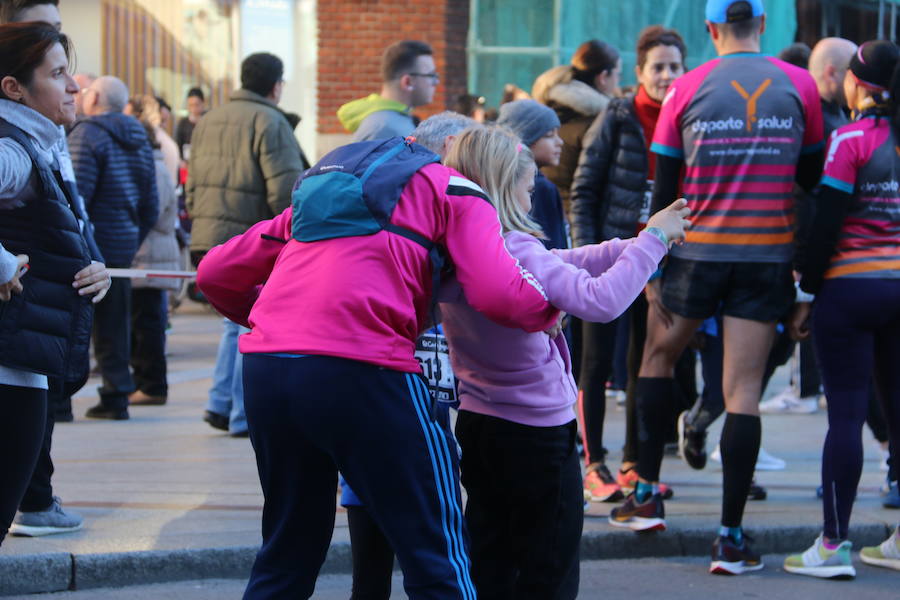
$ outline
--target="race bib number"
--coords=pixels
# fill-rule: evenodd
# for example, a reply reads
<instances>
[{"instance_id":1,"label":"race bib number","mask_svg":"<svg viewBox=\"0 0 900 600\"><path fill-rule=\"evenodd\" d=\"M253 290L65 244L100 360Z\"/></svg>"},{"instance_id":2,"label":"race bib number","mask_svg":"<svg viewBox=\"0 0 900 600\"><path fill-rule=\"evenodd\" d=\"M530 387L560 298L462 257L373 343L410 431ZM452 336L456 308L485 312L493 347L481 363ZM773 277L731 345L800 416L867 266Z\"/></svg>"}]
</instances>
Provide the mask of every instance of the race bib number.
<instances>
[{"instance_id":1,"label":"race bib number","mask_svg":"<svg viewBox=\"0 0 900 600\"><path fill-rule=\"evenodd\" d=\"M649 220L652 195L653 181L648 179L643 197L639 217L638 224L646 224Z\"/></svg>"},{"instance_id":2,"label":"race bib number","mask_svg":"<svg viewBox=\"0 0 900 600\"><path fill-rule=\"evenodd\" d=\"M456 379L453 374L449 356L449 349L447 341L443 334L433 333L426 333L417 338L415 356L420 364L424 376L427 381L432 398L437 401L447 403L457 403L457 396Z\"/></svg>"}]
</instances>

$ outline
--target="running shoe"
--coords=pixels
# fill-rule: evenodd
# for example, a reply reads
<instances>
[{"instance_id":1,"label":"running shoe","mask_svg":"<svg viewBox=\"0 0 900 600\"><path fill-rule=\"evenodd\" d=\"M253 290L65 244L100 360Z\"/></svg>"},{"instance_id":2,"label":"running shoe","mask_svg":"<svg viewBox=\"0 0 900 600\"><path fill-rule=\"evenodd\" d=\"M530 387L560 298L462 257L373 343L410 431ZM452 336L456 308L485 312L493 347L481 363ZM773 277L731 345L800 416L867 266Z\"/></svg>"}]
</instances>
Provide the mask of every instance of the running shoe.
<instances>
[{"instance_id":1,"label":"running shoe","mask_svg":"<svg viewBox=\"0 0 900 600\"><path fill-rule=\"evenodd\" d=\"M896 528L889 538L877 546L867 547L863 547L860 552L860 559L866 564L900 570L900 528Z\"/></svg>"},{"instance_id":2,"label":"running shoe","mask_svg":"<svg viewBox=\"0 0 900 600\"><path fill-rule=\"evenodd\" d=\"M768 471L782 470L786 468L786 461L768 453L764 448L760 447L758 454L755 470ZM708 458L713 461L721 464L722 460L720 447L718 444Z\"/></svg>"},{"instance_id":3,"label":"running shoe","mask_svg":"<svg viewBox=\"0 0 900 600\"><path fill-rule=\"evenodd\" d=\"M601 463L594 463L588 466L583 485L584 485L585 497L596 502L613 502L622 500L624 495L620 487L609 471L605 464Z\"/></svg>"},{"instance_id":4,"label":"running shoe","mask_svg":"<svg viewBox=\"0 0 900 600\"><path fill-rule=\"evenodd\" d=\"M66 533L80 530L83 525L83 518L77 513L64 510L58 497L53 496L51 505L43 511L29 512L19 512L10 527L9 532L16 536L35 537L61 533Z\"/></svg>"},{"instance_id":5,"label":"running shoe","mask_svg":"<svg viewBox=\"0 0 900 600\"><path fill-rule=\"evenodd\" d=\"M882 448L880 442L877 446L878 450L878 455L881 456L881 460L879 464L879 470L883 472L888 472L890 467L889 463L890 457L890 451L886 448Z\"/></svg>"},{"instance_id":6,"label":"running shoe","mask_svg":"<svg viewBox=\"0 0 900 600\"><path fill-rule=\"evenodd\" d=\"M817 412L818 408L818 396L811 396L800 398L791 387L787 389L767 400L760 402L759 407L761 413L768 414L811 414Z\"/></svg>"},{"instance_id":7,"label":"running shoe","mask_svg":"<svg viewBox=\"0 0 900 600\"><path fill-rule=\"evenodd\" d=\"M744 533L741 544L737 544L731 536L718 536L713 543L711 561L709 570L710 574L729 575L738 575L750 571L754 571L762 569L764 565L759 554L752 550L749 543L751 539Z\"/></svg>"},{"instance_id":8,"label":"running shoe","mask_svg":"<svg viewBox=\"0 0 900 600\"><path fill-rule=\"evenodd\" d=\"M626 470L619 469L617 472L616 481L625 495L633 492L639 478L636 471L633 467ZM664 500L671 499L674 494L673 490L665 484L659 483L660 494Z\"/></svg>"},{"instance_id":9,"label":"running shoe","mask_svg":"<svg viewBox=\"0 0 900 600\"><path fill-rule=\"evenodd\" d=\"M895 482L889 482L888 489L882 500L882 504L884 508L895 509L900 509L900 488L898 488L898 482L894 481Z\"/></svg>"},{"instance_id":10,"label":"running shoe","mask_svg":"<svg viewBox=\"0 0 900 600\"><path fill-rule=\"evenodd\" d=\"M607 400L614 400L617 406L624 406L626 399L626 393L624 390L607 387L605 394Z\"/></svg>"},{"instance_id":11,"label":"running shoe","mask_svg":"<svg viewBox=\"0 0 900 600\"><path fill-rule=\"evenodd\" d=\"M788 556L784 562L784 570L790 573L828 579L849 579L855 577L856 571L852 564L851 554L852 544L849 540L841 542L837 548L832 550L825 547L823 535L821 533L812 546L802 553Z\"/></svg>"},{"instance_id":12,"label":"running shoe","mask_svg":"<svg viewBox=\"0 0 900 600\"><path fill-rule=\"evenodd\" d=\"M764 448L760 447L755 468L756 470L767 471L784 470L786 467L786 461L783 460L768 453Z\"/></svg>"},{"instance_id":13,"label":"running shoe","mask_svg":"<svg viewBox=\"0 0 900 600\"><path fill-rule=\"evenodd\" d=\"M761 501L766 500L767 496L767 490L762 486L758 485L755 479L752 479L750 487L748 493L748 500Z\"/></svg>"},{"instance_id":14,"label":"running shoe","mask_svg":"<svg viewBox=\"0 0 900 600\"><path fill-rule=\"evenodd\" d=\"M678 439L678 452L682 459L692 468L696 470L701 470L705 467L707 460L706 445L707 431L697 431L688 423L689 411L683 411L679 416L677 421Z\"/></svg>"},{"instance_id":15,"label":"running shoe","mask_svg":"<svg viewBox=\"0 0 900 600\"><path fill-rule=\"evenodd\" d=\"M623 492L629 494L634 491L635 486L638 480L638 476L636 471L633 467L625 470L620 469L617 471L616 480Z\"/></svg>"},{"instance_id":16,"label":"running shoe","mask_svg":"<svg viewBox=\"0 0 900 600\"><path fill-rule=\"evenodd\" d=\"M666 528L664 506L661 494L655 494L642 503L637 502L635 494L631 493L627 497L622 505L611 510L608 520L610 524L617 527L626 528L636 532L651 531L664 531Z\"/></svg>"}]
</instances>

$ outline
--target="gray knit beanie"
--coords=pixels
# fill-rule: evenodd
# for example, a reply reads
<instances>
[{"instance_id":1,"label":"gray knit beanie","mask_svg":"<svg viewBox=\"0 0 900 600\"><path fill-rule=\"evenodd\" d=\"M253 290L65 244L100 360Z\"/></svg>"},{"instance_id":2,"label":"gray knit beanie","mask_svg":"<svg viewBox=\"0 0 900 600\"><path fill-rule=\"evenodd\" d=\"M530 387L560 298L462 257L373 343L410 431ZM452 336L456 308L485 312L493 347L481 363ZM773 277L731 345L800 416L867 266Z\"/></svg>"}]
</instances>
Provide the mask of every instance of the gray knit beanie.
<instances>
[{"instance_id":1,"label":"gray knit beanie","mask_svg":"<svg viewBox=\"0 0 900 600\"><path fill-rule=\"evenodd\" d=\"M501 105L499 112L498 124L509 128L529 147L549 131L560 127L560 122L555 112L548 107L530 99L524 99L511 102Z\"/></svg>"}]
</instances>

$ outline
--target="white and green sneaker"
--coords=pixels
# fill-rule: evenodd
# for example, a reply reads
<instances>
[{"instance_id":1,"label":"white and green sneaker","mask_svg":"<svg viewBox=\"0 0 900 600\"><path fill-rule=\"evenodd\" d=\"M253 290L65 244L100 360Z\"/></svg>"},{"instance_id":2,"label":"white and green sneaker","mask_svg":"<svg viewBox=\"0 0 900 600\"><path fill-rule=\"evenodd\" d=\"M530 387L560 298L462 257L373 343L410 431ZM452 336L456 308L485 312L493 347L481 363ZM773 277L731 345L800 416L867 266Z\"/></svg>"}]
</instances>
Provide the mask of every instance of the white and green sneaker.
<instances>
[{"instance_id":1,"label":"white and green sneaker","mask_svg":"<svg viewBox=\"0 0 900 600\"><path fill-rule=\"evenodd\" d=\"M855 577L856 571L852 564L851 554L852 542L844 541L834 550L830 550L825 547L822 534L821 533L812 546L801 554L789 555L784 562L785 571L796 574L805 575L822 578L835 578L846 579Z\"/></svg>"},{"instance_id":2,"label":"white and green sneaker","mask_svg":"<svg viewBox=\"0 0 900 600\"><path fill-rule=\"evenodd\" d=\"M860 552L860 559L867 564L900 570L900 527L897 527L889 538L877 546L867 547L863 547Z\"/></svg>"}]
</instances>

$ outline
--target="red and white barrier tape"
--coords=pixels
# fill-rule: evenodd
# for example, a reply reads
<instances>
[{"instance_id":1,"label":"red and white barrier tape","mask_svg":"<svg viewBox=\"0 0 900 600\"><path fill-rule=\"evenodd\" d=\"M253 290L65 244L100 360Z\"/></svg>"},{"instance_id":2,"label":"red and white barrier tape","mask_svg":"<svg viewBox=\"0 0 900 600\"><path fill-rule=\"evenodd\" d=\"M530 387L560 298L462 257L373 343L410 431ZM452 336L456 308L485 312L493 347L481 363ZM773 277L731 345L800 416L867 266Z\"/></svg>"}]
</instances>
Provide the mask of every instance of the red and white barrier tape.
<instances>
[{"instance_id":1,"label":"red and white barrier tape","mask_svg":"<svg viewBox=\"0 0 900 600\"><path fill-rule=\"evenodd\" d=\"M192 279L196 278L196 271L174 271L146 269L134 269L108 268L107 271L111 277L118 278L141 278L154 279L158 278L185 279Z\"/></svg>"}]
</instances>

